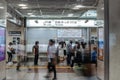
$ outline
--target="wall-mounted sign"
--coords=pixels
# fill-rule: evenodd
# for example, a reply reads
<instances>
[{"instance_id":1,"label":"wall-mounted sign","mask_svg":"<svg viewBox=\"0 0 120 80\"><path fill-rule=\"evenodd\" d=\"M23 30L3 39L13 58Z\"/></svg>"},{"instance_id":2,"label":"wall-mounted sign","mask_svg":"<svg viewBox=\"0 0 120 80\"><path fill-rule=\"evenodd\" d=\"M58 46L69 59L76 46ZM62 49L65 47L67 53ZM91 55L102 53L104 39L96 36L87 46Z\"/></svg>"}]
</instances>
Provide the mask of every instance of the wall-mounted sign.
<instances>
[{"instance_id":1,"label":"wall-mounted sign","mask_svg":"<svg viewBox=\"0 0 120 80\"><path fill-rule=\"evenodd\" d=\"M104 20L96 20L95 26L96 25L100 27L104 27Z\"/></svg>"},{"instance_id":2,"label":"wall-mounted sign","mask_svg":"<svg viewBox=\"0 0 120 80\"><path fill-rule=\"evenodd\" d=\"M97 27L95 24L95 20L87 20L87 23L86 20L43 20L37 19L39 20L32 19L28 19L27 22L27 27Z\"/></svg>"},{"instance_id":3,"label":"wall-mounted sign","mask_svg":"<svg viewBox=\"0 0 120 80\"><path fill-rule=\"evenodd\" d=\"M0 61L6 60L5 59L5 28L1 28L0 26Z\"/></svg>"},{"instance_id":4,"label":"wall-mounted sign","mask_svg":"<svg viewBox=\"0 0 120 80\"><path fill-rule=\"evenodd\" d=\"M9 35L12 36L20 36L21 35L21 31L9 31Z\"/></svg>"}]
</instances>

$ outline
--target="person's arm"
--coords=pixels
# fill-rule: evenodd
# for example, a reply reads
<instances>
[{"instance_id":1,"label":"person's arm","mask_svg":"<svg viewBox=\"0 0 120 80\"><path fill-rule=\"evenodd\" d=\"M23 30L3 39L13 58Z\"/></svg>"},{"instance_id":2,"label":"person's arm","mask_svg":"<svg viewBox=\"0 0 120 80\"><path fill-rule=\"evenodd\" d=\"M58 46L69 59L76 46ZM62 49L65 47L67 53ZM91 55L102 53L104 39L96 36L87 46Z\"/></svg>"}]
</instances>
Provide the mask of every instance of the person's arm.
<instances>
[{"instance_id":1,"label":"person's arm","mask_svg":"<svg viewBox=\"0 0 120 80\"><path fill-rule=\"evenodd\" d=\"M15 49L11 46L8 46L8 49L11 51Z\"/></svg>"},{"instance_id":2,"label":"person's arm","mask_svg":"<svg viewBox=\"0 0 120 80\"><path fill-rule=\"evenodd\" d=\"M8 47L8 48L11 52L11 47L9 46Z\"/></svg>"},{"instance_id":3,"label":"person's arm","mask_svg":"<svg viewBox=\"0 0 120 80\"><path fill-rule=\"evenodd\" d=\"M49 47L48 45L46 55L48 56Z\"/></svg>"},{"instance_id":4,"label":"person's arm","mask_svg":"<svg viewBox=\"0 0 120 80\"><path fill-rule=\"evenodd\" d=\"M32 51L33 55L35 55L35 46L33 46Z\"/></svg>"}]
</instances>

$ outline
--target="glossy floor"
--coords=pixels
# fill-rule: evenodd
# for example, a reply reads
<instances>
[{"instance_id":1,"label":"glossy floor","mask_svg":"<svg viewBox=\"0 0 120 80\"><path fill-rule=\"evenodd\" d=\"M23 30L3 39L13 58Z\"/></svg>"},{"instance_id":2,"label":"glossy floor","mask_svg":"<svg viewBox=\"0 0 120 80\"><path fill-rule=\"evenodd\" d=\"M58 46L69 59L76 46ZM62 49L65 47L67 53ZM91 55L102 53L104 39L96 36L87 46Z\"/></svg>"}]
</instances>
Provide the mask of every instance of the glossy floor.
<instances>
[{"instance_id":1,"label":"glossy floor","mask_svg":"<svg viewBox=\"0 0 120 80\"><path fill-rule=\"evenodd\" d=\"M94 65L91 66L91 64L87 64L86 67L74 67L74 69L70 69L69 67L65 66L57 66L57 80L97 80L96 73ZM47 71L46 67L42 66L44 67L38 66L33 66L29 67L23 66L22 68L21 66L21 71L17 72L19 71L16 71L15 67L11 67L7 68L6 77L7 75L6 79L7 78L6 80L52 80L52 77L49 79L44 78L44 75L45 77ZM91 68L92 70L92 71L90 70Z\"/></svg>"}]
</instances>

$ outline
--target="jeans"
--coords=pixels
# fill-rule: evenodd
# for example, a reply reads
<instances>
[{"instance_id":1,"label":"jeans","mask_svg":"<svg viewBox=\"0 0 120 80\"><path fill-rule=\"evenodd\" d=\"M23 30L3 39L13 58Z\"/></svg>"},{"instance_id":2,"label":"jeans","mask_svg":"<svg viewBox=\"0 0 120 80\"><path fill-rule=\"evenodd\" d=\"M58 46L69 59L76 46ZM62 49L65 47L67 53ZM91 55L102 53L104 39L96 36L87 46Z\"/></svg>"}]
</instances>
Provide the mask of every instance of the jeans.
<instances>
[{"instance_id":1,"label":"jeans","mask_svg":"<svg viewBox=\"0 0 120 80\"><path fill-rule=\"evenodd\" d=\"M70 65L71 63L71 53L67 54L67 65Z\"/></svg>"},{"instance_id":2,"label":"jeans","mask_svg":"<svg viewBox=\"0 0 120 80\"><path fill-rule=\"evenodd\" d=\"M12 54L11 52L7 52L8 56L8 62L11 62L12 60L13 55Z\"/></svg>"}]
</instances>

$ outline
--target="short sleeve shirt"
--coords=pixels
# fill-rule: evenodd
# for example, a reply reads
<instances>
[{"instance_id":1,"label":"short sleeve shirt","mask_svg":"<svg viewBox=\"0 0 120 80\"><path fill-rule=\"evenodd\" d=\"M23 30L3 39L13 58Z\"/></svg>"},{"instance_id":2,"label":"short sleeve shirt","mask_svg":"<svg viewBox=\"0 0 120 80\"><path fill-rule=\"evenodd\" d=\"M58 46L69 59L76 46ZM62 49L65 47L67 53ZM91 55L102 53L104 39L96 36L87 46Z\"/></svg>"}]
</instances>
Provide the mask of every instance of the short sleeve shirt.
<instances>
[{"instance_id":1,"label":"short sleeve shirt","mask_svg":"<svg viewBox=\"0 0 120 80\"><path fill-rule=\"evenodd\" d=\"M47 49L48 53L48 58L55 58L56 50L57 50L55 46L56 45L51 45L53 46L48 46L48 51Z\"/></svg>"}]
</instances>

